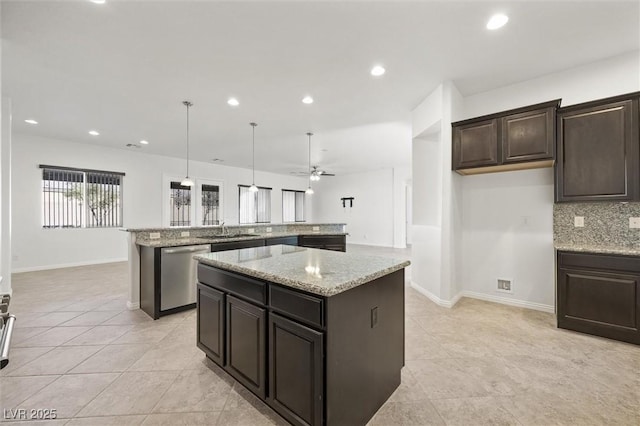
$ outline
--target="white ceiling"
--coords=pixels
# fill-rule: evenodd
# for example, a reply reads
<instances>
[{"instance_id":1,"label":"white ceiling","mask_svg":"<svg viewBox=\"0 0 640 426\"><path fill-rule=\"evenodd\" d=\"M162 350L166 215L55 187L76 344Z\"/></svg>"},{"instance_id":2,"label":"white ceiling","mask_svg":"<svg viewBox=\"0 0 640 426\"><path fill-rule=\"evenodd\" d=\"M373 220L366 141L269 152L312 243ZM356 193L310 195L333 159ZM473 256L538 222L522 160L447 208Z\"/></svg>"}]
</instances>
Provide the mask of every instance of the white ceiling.
<instances>
[{"instance_id":1,"label":"white ceiling","mask_svg":"<svg viewBox=\"0 0 640 426\"><path fill-rule=\"evenodd\" d=\"M191 100L191 159L224 159L224 165L246 167L251 164L251 121L256 121L256 169L282 173L306 170L308 130L316 133L312 140L312 163L339 174L410 164L410 111L443 80L451 79L465 96L640 48L640 1L416 2L267 2L120 2L109 0L102 6L86 1L2 2L2 93L12 99L16 132L121 148L145 138L150 141L144 152L185 158L185 111L182 100ZM489 16L501 10L511 18L503 29L491 32L484 28ZM385 64L387 75L373 79L368 72L375 63ZM308 93L316 99L313 105L302 105L301 98ZM226 102L233 95L241 105L233 109ZM35 118L40 124L34 127L24 123L25 118ZM102 132L98 138L86 134L91 128Z\"/></svg>"}]
</instances>

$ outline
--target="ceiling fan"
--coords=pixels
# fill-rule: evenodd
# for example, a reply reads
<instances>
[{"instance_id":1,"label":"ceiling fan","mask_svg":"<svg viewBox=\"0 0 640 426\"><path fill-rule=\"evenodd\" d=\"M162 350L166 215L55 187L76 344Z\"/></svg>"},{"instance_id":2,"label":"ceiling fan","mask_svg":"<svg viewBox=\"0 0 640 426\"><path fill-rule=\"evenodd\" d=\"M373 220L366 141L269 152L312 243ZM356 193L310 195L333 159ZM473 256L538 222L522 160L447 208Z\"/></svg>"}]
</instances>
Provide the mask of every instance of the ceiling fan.
<instances>
[{"instance_id":1,"label":"ceiling fan","mask_svg":"<svg viewBox=\"0 0 640 426\"><path fill-rule=\"evenodd\" d=\"M320 170L318 166L313 166L310 175L310 179L313 181L319 181L321 176L334 176L336 175L332 173L328 173L327 171L321 169Z\"/></svg>"},{"instance_id":2,"label":"ceiling fan","mask_svg":"<svg viewBox=\"0 0 640 426\"><path fill-rule=\"evenodd\" d=\"M331 173L328 172L319 168L319 166L312 166L310 174L307 171L303 172L298 171L294 172L291 172L291 174L302 176L310 176L311 181L317 181L319 180L321 176L335 176L335 174Z\"/></svg>"}]
</instances>

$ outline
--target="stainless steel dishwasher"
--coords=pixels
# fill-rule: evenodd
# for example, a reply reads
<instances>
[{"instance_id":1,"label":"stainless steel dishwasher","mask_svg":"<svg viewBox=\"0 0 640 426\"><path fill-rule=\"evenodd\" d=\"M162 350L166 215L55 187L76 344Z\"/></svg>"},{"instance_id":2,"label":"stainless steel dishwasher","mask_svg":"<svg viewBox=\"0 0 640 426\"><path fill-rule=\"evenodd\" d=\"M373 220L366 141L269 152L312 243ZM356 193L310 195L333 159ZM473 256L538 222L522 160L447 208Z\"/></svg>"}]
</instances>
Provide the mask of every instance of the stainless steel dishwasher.
<instances>
[{"instance_id":1,"label":"stainless steel dishwasher","mask_svg":"<svg viewBox=\"0 0 640 426\"><path fill-rule=\"evenodd\" d=\"M163 311L197 303L196 302L197 262L193 258L194 255L211 252L211 244L202 245L175 247L170 247L161 249L161 260L160 264L161 268L160 289L160 310Z\"/></svg>"}]
</instances>

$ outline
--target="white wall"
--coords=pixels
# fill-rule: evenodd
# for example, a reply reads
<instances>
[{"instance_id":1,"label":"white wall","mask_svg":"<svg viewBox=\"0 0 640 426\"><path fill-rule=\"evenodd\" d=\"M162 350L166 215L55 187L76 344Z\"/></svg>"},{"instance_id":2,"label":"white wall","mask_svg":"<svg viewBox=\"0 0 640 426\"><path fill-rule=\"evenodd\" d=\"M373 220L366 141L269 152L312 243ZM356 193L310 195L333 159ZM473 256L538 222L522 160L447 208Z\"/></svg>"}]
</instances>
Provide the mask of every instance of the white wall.
<instances>
[{"instance_id":1,"label":"white wall","mask_svg":"<svg viewBox=\"0 0 640 426\"><path fill-rule=\"evenodd\" d=\"M13 219L13 271L20 271L122 260L127 258L126 233L117 229L42 229L41 216L41 170L37 167L42 164L124 172L123 226L127 228L162 226L162 184L163 174L184 176L185 160L147 154L143 152L94 146L24 135L13 135L12 203ZM251 170L193 161L189 164L192 178L202 178L224 181L224 221L228 224L238 223L238 184L251 184ZM282 223L282 206L281 189L306 189L306 179L302 178L256 171L256 184L273 188L272 195L272 223ZM313 209L313 199L307 203L309 214ZM311 213L307 220L312 221L313 217Z\"/></svg>"},{"instance_id":2,"label":"white wall","mask_svg":"<svg viewBox=\"0 0 640 426\"><path fill-rule=\"evenodd\" d=\"M319 222L334 221L347 224L347 243L364 244L382 246L392 246L394 241L393 176L393 169L382 169L380 170L321 178L319 182L314 182L314 209L313 216L315 221ZM342 208L342 197L354 197L353 207Z\"/></svg>"},{"instance_id":3,"label":"white wall","mask_svg":"<svg viewBox=\"0 0 640 426\"><path fill-rule=\"evenodd\" d=\"M462 236L462 290L469 295L552 311L555 304L553 230L553 168L536 170L507 172L460 177L463 203ZM464 115L460 119L468 118L560 98L563 106L640 90L640 53L628 54L464 98ZM496 292L497 278L513 278L513 295Z\"/></svg>"},{"instance_id":4,"label":"white wall","mask_svg":"<svg viewBox=\"0 0 640 426\"><path fill-rule=\"evenodd\" d=\"M12 144L11 137L11 101L7 98L2 98L0 114L1 118L0 123L0 280L0 294L12 294L11 277L11 265L12 261L11 244L12 233L11 232L11 148Z\"/></svg>"}]
</instances>

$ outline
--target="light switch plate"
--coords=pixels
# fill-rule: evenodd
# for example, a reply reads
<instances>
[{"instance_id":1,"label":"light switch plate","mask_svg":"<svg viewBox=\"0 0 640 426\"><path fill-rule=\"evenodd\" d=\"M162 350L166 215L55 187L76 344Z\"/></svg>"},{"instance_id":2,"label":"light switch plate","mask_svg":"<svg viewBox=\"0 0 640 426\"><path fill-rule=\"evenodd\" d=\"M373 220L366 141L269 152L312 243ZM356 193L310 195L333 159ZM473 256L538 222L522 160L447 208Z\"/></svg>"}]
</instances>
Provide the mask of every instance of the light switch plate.
<instances>
[{"instance_id":1,"label":"light switch plate","mask_svg":"<svg viewBox=\"0 0 640 426\"><path fill-rule=\"evenodd\" d=\"M253 233L255 232L255 228L248 228L248 233Z\"/></svg>"},{"instance_id":2,"label":"light switch plate","mask_svg":"<svg viewBox=\"0 0 640 426\"><path fill-rule=\"evenodd\" d=\"M181 233L181 237L188 237L190 236L190 232L188 231L184 231L182 232Z\"/></svg>"},{"instance_id":3,"label":"light switch plate","mask_svg":"<svg viewBox=\"0 0 640 426\"><path fill-rule=\"evenodd\" d=\"M313 226L312 230L314 231L318 231L320 230L319 226Z\"/></svg>"},{"instance_id":4,"label":"light switch plate","mask_svg":"<svg viewBox=\"0 0 640 426\"><path fill-rule=\"evenodd\" d=\"M630 217L629 220L629 228L634 229L639 229L640 227L640 217Z\"/></svg>"},{"instance_id":5,"label":"light switch plate","mask_svg":"<svg viewBox=\"0 0 640 426\"><path fill-rule=\"evenodd\" d=\"M575 216L574 219L574 227L584 227L584 217L582 216Z\"/></svg>"},{"instance_id":6,"label":"light switch plate","mask_svg":"<svg viewBox=\"0 0 640 426\"><path fill-rule=\"evenodd\" d=\"M153 232L149 234L149 238L152 239L160 239L160 233L158 232Z\"/></svg>"},{"instance_id":7,"label":"light switch plate","mask_svg":"<svg viewBox=\"0 0 640 426\"><path fill-rule=\"evenodd\" d=\"M267 227L266 230L267 233L271 233L272 232L272 228L271 227Z\"/></svg>"}]
</instances>

